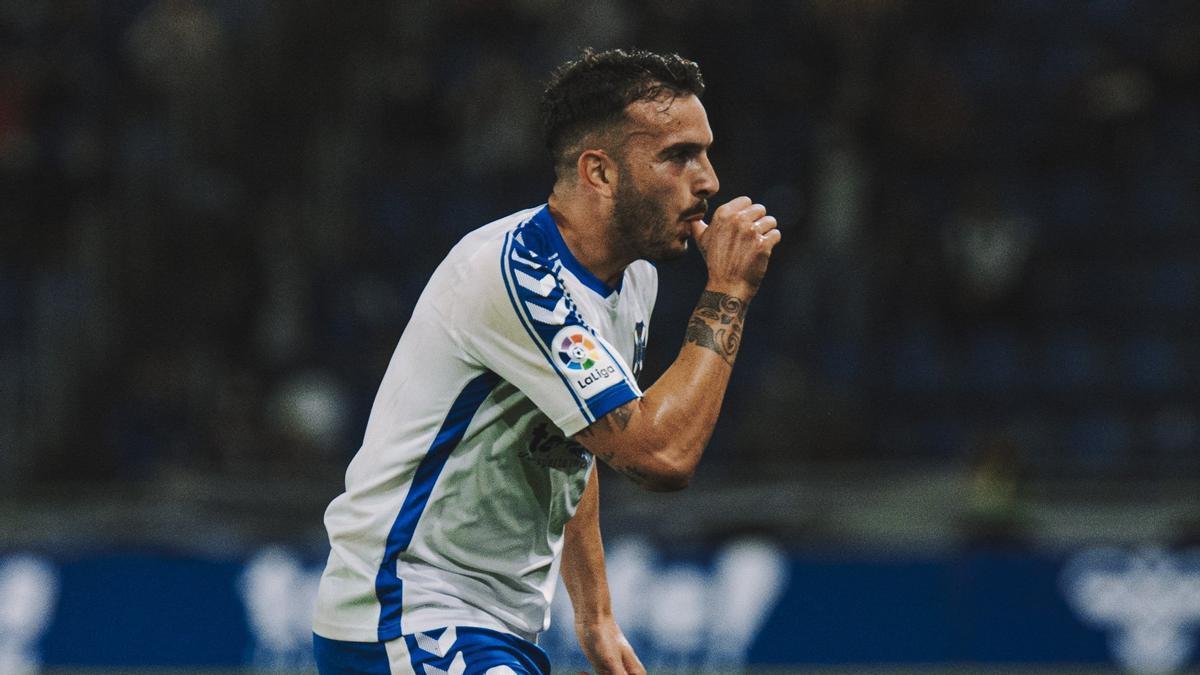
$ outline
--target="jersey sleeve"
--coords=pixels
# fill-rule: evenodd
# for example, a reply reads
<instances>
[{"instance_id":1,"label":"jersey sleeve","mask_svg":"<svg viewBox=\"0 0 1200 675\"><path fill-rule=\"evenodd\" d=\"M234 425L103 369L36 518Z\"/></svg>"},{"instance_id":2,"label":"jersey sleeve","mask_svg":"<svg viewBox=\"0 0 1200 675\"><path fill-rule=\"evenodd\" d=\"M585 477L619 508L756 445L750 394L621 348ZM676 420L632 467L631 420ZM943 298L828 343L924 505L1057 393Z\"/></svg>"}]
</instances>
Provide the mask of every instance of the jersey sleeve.
<instances>
[{"instance_id":1,"label":"jersey sleeve","mask_svg":"<svg viewBox=\"0 0 1200 675\"><path fill-rule=\"evenodd\" d=\"M476 315L464 317L467 328L459 333L462 346L469 356L522 391L568 437L578 432L617 407L642 395L631 370L617 351L582 318L551 268L550 262L522 243L519 231L507 235L497 268L493 262L482 266L493 279L480 285L485 296L468 303Z\"/></svg>"}]
</instances>

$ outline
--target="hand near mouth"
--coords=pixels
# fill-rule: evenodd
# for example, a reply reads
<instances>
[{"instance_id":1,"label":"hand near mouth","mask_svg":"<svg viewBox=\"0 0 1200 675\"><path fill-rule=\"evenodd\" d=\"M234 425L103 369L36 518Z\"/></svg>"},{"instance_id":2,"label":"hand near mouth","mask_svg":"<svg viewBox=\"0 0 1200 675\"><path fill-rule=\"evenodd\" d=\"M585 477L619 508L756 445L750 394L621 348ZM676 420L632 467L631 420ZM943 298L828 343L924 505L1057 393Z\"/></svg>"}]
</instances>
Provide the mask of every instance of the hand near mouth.
<instances>
[{"instance_id":1,"label":"hand near mouth","mask_svg":"<svg viewBox=\"0 0 1200 675\"><path fill-rule=\"evenodd\" d=\"M709 278L707 288L724 291L747 300L755 294L765 274L772 250L781 238L776 219L767 214L766 207L742 195L719 207L714 211L711 225L701 218L690 220L692 235L706 262Z\"/></svg>"}]
</instances>

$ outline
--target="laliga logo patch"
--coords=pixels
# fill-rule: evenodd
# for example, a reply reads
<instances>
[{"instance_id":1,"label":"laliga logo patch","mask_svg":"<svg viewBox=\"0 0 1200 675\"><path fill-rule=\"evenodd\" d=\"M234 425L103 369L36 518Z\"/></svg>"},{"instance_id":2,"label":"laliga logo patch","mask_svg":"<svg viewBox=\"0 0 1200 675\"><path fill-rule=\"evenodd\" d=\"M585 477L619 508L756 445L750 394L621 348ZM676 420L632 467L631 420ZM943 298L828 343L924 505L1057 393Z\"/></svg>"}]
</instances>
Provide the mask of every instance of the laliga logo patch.
<instances>
[{"instance_id":1,"label":"laliga logo patch","mask_svg":"<svg viewBox=\"0 0 1200 675\"><path fill-rule=\"evenodd\" d=\"M616 381L618 370L612 359L585 328L577 325L563 327L556 335L552 343L555 347L560 368L580 393L592 394L597 393ZM600 383L604 385L595 386Z\"/></svg>"},{"instance_id":2,"label":"laliga logo patch","mask_svg":"<svg viewBox=\"0 0 1200 675\"><path fill-rule=\"evenodd\" d=\"M578 331L563 337L559 345L558 355L561 362L570 370L584 370L593 367L598 356L594 342L581 331Z\"/></svg>"}]
</instances>

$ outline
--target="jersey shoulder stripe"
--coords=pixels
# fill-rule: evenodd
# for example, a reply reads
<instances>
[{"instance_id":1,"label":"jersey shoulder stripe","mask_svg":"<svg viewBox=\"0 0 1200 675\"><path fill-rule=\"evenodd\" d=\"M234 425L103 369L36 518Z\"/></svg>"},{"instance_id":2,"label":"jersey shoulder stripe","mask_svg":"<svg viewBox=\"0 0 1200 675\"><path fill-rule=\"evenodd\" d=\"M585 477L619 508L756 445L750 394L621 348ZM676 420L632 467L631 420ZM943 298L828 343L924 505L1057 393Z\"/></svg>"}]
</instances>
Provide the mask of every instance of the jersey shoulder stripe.
<instances>
[{"instance_id":1,"label":"jersey shoulder stripe","mask_svg":"<svg viewBox=\"0 0 1200 675\"><path fill-rule=\"evenodd\" d=\"M562 288L547 264L522 241L526 222L514 230L506 234L505 243L501 250L501 272L510 302L520 322L551 368L560 378L588 424L595 421L580 398L555 364L549 348L552 337L570 318ZM528 278L523 286L518 279L518 273Z\"/></svg>"},{"instance_id":2,"label":"jersey shoulder stripe","mask_svg":"<svg viewBox=\"0 0 1200 675\"><path fill-rule=\"evenodd\" d=\"M581 315L565 288L560 273L564 265L557 229L546 207L542 208L508 234L505 246L504 269L506 287L524 327L572 396L589 425L616 407L638 396L629 382L629 375L621 361ZM560 342L563 338L564 328L576 326L597 340L593 344L598 346L620 375L613 384L584 399L580 391L591 385L582 386L570 383L554 356L562 357Z\"/></svg>"}]
</instances>

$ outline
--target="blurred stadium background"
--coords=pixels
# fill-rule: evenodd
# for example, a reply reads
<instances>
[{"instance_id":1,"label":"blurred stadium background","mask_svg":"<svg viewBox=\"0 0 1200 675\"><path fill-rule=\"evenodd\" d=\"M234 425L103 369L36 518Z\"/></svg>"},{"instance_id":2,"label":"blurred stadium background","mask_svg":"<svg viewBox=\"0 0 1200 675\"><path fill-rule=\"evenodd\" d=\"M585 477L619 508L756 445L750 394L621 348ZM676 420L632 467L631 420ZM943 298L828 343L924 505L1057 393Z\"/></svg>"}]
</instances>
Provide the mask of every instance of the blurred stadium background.
<instances>
[{"instance_id":1,"label":"blurred stadium background","mask_svg":"<svg viewBox=\"0 0 1200 675\"><path fill-rule=\"evenodd\" d=\"M680 52L702 64L724 198L749 193L777 213L786 237L756 303L723 418L693 488L677 495L644 495L614 477L604 482L603 510L618 613L652 672L1183 672L1200 653L1200 325L1200 7L1189 0L1002 1L810 0L779 2L580 0L334 2L245 0L0 0L0 673L306 671L311 587L328 549L320 517L357 445L380 376L426 277L460 235L498 216L544 201L552 177L538 138L539 81L580 46L635 46ZM673 359L704 276L696 257L661 266L661 291L646 364L651 379ZM578 664L565 603L544 643L562 665Z\"/></svg>"}]
</instances>

